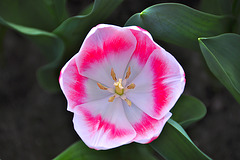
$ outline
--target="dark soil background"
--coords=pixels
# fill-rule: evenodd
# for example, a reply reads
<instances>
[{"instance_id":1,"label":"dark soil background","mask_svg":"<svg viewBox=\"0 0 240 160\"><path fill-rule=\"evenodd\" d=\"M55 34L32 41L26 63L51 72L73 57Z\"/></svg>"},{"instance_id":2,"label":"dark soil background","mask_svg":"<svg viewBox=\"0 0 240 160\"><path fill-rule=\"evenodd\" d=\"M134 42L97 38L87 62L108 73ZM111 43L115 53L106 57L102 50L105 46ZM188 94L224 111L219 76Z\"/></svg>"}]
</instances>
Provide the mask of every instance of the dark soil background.
<instances>
[{"instance_id":1,"label":"dark soil background","mask_svg":"<svg viewBox=\"0 0 240 160\"><path fill-rule=\"evenodd\" d=\"M46 62L39 49L27 39L21 35L12 31L8 31L4 41L4 53L1 58L0 75L0 159L4 160L25 159L51 159L58 155L65 149L79 139L73 128L72 119L73 114L66 110L66 100L62 93L52 94L45 91L38 85L36 78L36 70ZM183 67L186 73L187 84L184 93L198 98L204 102L207 107L208 112L205 118L188 128L187 131L194 142L201 150L214 159L224 159L229 160L240 159L240 117L240 107L230 94L215 78L209 71L200 53L187 50L161 42L158 43L175 56ZM196 8L200 0L188 1L159 1L155 0L151 1L145 1L125 0L121 5L111 16L105 23L108 23L123 26L130 16L154 4L165 2L178 2ZM68 0L68 8L72 15L75 15L89 3L87 0L83 1L77 0Z\"/></svg>"}]
</instances>

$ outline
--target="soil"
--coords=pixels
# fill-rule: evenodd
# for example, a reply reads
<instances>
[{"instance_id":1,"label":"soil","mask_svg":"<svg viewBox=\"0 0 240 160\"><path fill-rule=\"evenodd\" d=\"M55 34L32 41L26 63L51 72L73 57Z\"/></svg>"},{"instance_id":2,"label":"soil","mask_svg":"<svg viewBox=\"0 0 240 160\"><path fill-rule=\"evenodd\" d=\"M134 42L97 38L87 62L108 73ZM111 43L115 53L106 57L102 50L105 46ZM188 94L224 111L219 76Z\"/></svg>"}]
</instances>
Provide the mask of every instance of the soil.
<instances>
[{"instance_id":1,"label":"soil","mask_svg":"<svg viewBox=\"0 0 240 160\"><path fill-rule=\"evenodd\" d=\"M4 160L21 159L52 159L76 141L80 140L73 128L72 119L73 113L66 111L66 100L62 93L53 94L45 91L38 84L36 78L36 70L45 63L45 59L39 49L25 37L18 33L12 31L8 31L3 43L4 49L4 53L2 56L0 71L0 159ZM187 130L194 143L205 153L214 159L232 160L236 159L240 159L240 117L239 119L240 111L239 105L231 95L215 78L208 69L202 57L201 53L188 50L162 42L158 43L175 56L185 70L187 82L184 94L192 95L202 100L207 107L208 113L202 120L191 126ZM140 12L144 9L154 4L162 2L170 2L153 0L152 2L142 0L137 3L133 0L126 0L121 5L111 16L105 23L113 24L123 26L129 17L135 13ZM79 10L85 7L89 3L75 0L68 0L68 7L72 15L77 14ZM200 1L196 0L186 4L195 8ZM170 1L173 2L186 3L186 1Z\"/></svg>"}]
</instances>

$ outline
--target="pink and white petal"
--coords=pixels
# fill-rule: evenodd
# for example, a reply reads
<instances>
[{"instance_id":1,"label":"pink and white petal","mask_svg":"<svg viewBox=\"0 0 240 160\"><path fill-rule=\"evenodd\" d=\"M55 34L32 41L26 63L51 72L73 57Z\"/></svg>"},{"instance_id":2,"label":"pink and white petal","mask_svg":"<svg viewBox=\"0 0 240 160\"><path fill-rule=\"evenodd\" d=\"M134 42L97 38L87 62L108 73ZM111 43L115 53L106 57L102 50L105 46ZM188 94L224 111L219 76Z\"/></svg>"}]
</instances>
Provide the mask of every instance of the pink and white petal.
<instances>
[{"instance_id":1,"label":"pink and white petal","mask_svg":"<svg viewBox=\"0 0 240 160\"><path fill-rule=\"evenodd\" d=\"M75 57L74 57L70 59L61 70L59 80L60 86L67 100L68 104L68 110L72 111L75 106L84 103L84 102L86 98L86 89L84 84L87 80L87 78L79 74L75 61Z\"/></svg>"},{"instance_id":2,"label":"pink and white petal","mask_svg":"<svg viewBox=\"0 0 240 160\"><path fill-rule=\"evenodd\" d=\"M84 103L100 99L105 98L111 95L109 92L102 90L97 86L97 82L87 78L79 74L75 61L75 57L74 57L68 61L61 71L60 74L59 80L60 86L68 102L68 109L69 111L73 111L74 107L78 105L80 105Z\"/></svg>"},{"instance_id":3,"label":"pink and white petal","mask_svg":"<svg viewBox=\"0 0 240 160\"><path fill-rule=\"evenodd\" d=\"M125 114L123 107L122 100L118 98L112 102L108 102L108 98L104 99L98 100L83 104L75 108L73 121L75 130L88 147L98 150L103 150L117 147L126 144L131 143L136 135L136 133L134 129L128 121Z\"/></svg>"},{"instance_id":4,"label":"pink and white petal","mask_svg":"<svg viewBox=\"0 0 240 160\"><path fill-rule=\"evenodd\" d=\"M131 68L131 74L128 80L129 83L140 73L147 61L149 57L156 48L160 48L153 40L149 32L139 27L135 26L129 26L131 27L126 27L130 29L132 33L135 37L137 41L137 43L136 48L133 54L129 63L129 65Z\"/></svg>"},{"instance_id":5,"label":"pink and white petal","mask_svg":"<svg viewBox=\"0 0 240 160\"><path fill-rule=\"evenodd\" d=\"M125 28L120 27L111 25L98 25L91 30L84 41L82 46L79 52L76 56L76 61L80 74L81 74L89 78L97 81L109 87L113 85L111 74L111 68L113 68L116 74L117 78L123 78L126 67L135 49L136 45L136 39L130 30Z\"/></svg>"},{"instance_id":6,"label":"pink and white petal","mask_svg":"<svg viewBox=\"0 0 240 160\"><path fill-rule=\"evenodd\" d=\"M130 123L131 123L137 134L135 138L134 139L135 142L142 143L142 144L149 143L158 137L162 130L164 126L167 121L171 116L171 114L169 111L162 119L158 120L157 120L151 117L145 113L141 110L134 104L130 107L126 104L124 104L124 109L127 117Z\"/></svg>"},{"instance_id":7,"label":"pink and white petal","mask_svg":"<svg viewBox=\"0 0 240 160\"><path fill-rule=\"evenodd\" d=\"M136 86L134 90L129 90L126 94L129 99L144 112L153 118L160 120L162 118L167 114L174 105L182 93L184 89L185 83L185 75L183 70L181 66L172 55L167 52L163 49L159 50L154 50L140 74L132 81Z\"/></svg>"}]
</instances>

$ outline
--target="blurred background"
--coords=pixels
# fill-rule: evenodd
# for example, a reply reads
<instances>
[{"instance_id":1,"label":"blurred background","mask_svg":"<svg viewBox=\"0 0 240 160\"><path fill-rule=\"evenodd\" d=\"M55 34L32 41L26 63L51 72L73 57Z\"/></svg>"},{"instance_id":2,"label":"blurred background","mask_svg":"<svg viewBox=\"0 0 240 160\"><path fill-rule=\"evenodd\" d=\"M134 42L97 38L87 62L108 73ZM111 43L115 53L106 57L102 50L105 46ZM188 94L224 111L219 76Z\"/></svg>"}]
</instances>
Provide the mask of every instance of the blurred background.
<instances>
[{"instance_id":1,"label":"blurred background","mask_svg":"<svg viewBox=\"0 0 240 160\"><path fill-rule=\"evenodd\" d=\"M73 114L66 110L67 103L62 93L52 94L42 89L37 82L36 75L36 70L47 62L38 47L25 37L18 33L8 30L3 41L4 52L0 56L0 159L4 160L13 159L51 159L55 157L72 144L80 139L73 128L72 119ZM209 71L200 52L196 52L158 41L159 44L176 57L185 70L187 83L184 93L199 98L207 107L207 115L202 120L186 129L187 132L197 146L205 153L214 159L240 159L240 117L239 119L240 111L239 105L223 85L221 85ZM198 10L200 0L187 1L181 0L169 1L165 0L125 0L104 23L123 26L128 19L134 14L139 12L152 5L165 2L175 2L187 5ZM81 0L67 0L67 7L71 16L76 15L93 1Z\"/></svg>"}]
</instances>

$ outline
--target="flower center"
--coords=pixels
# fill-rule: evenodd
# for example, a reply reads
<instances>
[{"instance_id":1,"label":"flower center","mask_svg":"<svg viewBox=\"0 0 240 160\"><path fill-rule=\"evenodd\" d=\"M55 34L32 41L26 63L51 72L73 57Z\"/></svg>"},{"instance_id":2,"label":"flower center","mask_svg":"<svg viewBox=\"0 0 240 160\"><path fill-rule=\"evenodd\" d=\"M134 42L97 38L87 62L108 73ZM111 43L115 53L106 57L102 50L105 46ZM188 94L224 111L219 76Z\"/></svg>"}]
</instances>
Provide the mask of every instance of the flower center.
<instances>
[{"instance_id":1,"label":"flower center","mask_svg":"<svg viewBox=\"0 0 240 160\"><path fill-rule=\"evenodd\" d=\"M124 87L122 85L122 79L119 79L119 81L114 83L115 89L115 93L116 93L121 96L122 95L124 94Z\"/></svg>"},{"instance_id":2,"label":"flower center","mask_svg":"<svg viewBox=\"0 0 240 160\"><path fill-rule=\"evenodd\" d=\"M131 73L130 67L129 67L126 73L125 79L123 81L120 77L117 82L116 75L112 67L111 71L111 75L113 80L115 81L113 85L115 86L115 90L114 88L108 88L99 83L97 83L98 87L103 90L106 90L114 94L112 97L110 97L108 101L111 102L113 102L115 98L118 98L119 97L125 101L126 101L126 102L130 107L132 103L129 99L128 100L125 93L130 89L134 89L136 84L132 83L126 87L124 87Z\"/></svg>"}]
</instances>

